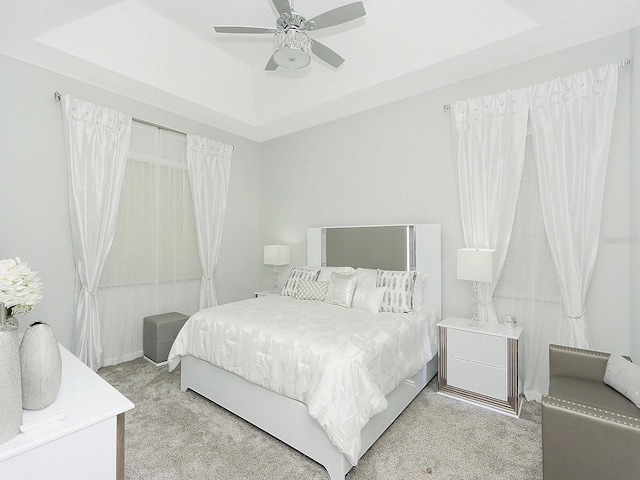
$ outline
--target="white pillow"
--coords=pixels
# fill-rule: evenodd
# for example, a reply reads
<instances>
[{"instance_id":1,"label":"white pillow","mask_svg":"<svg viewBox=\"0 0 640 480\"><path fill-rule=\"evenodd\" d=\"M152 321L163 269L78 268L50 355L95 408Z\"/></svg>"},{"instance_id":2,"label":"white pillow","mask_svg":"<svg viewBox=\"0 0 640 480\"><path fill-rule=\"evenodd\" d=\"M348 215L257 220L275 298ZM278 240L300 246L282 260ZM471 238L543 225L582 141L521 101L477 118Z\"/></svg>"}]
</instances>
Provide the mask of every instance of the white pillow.
<instances>
[{"instance_id":1,"label":"white pillow","mask_svg":"<svg viewBox=\"0 0 640 480\"><path fill-rule=\"evenodd\" d=\"M329 282L321 281L313 281L301 279L298 282L297 288L295 292L295 298L299 300L311 300L324 301L326 295Z\"/></svg>"},{"instance_id":2,"label":"white pillow","mask_svg":"<svg viewBox=\"0 0 640 480\"><path fill-rule=\"evenodd\" d=\"M319 275L317 281L329 281L332 273L350 273L355 272L355 269L351 267L321 267Z\"/></svg>"},{"instance_id":3,"label":"white pillow","mask_svg":"<svg viewBox=\"0 0 640 480\"><path fill-rule=\"evenodd\" d=\"M332 273L329 282L326 296L324 302L348 308L351 307L353 297L357 282L357 274L339 273Z\"/></svg>"},{"instance_id":4,"label":"white pillow","mask_svg":"<svg viewBox=\"0 0 640 480\"><path fill-rule=\"evenodd\" d=\"M376 287L377 277L377 269L358 268L355 270L358 277L358 286L363 286L372 288Z\"/></svg>"},{"instance_id":5,"label":"white pillow","mask_svg":"<svg viewBox=\"0 0 640 480\"><path fill-rule=\"evenodd\" d=\"M424 300L426 289L428 285L428 281L429 275L425 273L417 272L415 282L413 293L412 302L412 307L413 311L418 311L422 308Z\"/></svg>"},{"instance_id":6,"label":"white pillow","mask_svg":"<svg viewBox=\"0 0 640 480\"><path fill-rule=\"evenodd\" d=\"M640 409L640 366L632 363L616 353L611 353L606 368L604 378L604 383L612 387L631 401Z\"/></svg>"},{"instance_id":7,"label":"white pillow","mask_svg":"<svg viewBox=\"0 0 640 480\"><path fill-rule=\"evenodd\" d=\"M385 287L386 289L380 311L396 313L407 313L412 311L412 300L416 275L416 271L394 271L378 270L377 275L377 287Z\"/></svg>"},{"instance_id":8,"label":"white pillow","mask_svg":"<svg viewBox=\"0 0 640 480\"><path fill-rule=\"evenodd\" d=\"M364 310L374 313L378 313L380 309L386 289L383 287L367 287L358 285L354 293L351 306L354 308L358 308Z\"/></svg>"},{"instance_id":9,"label":"white pillow","mask_svg":"<svg viewBox=\"0 0 640 480\"><path fill-rule=\"evenodd\" d=\"M293 268L281 293L282 296L288 296L295 297L295 292L296 292L299 280L305 280L314 281L317 279L319 272L319 268L303 267L305 268Z\"/></svg>"}]
</instances>

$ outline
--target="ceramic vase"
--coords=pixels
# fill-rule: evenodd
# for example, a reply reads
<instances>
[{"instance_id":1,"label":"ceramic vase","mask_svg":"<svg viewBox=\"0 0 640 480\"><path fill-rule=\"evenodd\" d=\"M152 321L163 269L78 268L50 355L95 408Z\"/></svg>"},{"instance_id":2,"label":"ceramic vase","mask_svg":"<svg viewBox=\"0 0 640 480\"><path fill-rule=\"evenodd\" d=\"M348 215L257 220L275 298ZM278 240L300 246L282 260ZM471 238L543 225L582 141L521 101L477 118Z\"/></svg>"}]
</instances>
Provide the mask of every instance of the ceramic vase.
<instances>
[{"instance_id":1,"label":"ceramic vase","mask_svg":"<svg viewBox=\"0 0 640 480\"><path fill-rule=\"evenodd\" d=\"M48 324L41 322L35 322L26 329L20 345L20 364L22 384L22 408L29 410L37 410L42 409L53 403L57 396L61 381L62 373L62 365L59 347L56 337L52 329Z\"/></svg>"},{"instance_id":2,"label":"ceramic vase","mask_svg":"<svg viewBox=\"0 0 640 480\"><path fill-rule=\"evenodd\" d=\"M0 322L0 445L18 435L22 421L22 403L21 380L19 346L17 328Z\"/></svg>"}]
</instances>

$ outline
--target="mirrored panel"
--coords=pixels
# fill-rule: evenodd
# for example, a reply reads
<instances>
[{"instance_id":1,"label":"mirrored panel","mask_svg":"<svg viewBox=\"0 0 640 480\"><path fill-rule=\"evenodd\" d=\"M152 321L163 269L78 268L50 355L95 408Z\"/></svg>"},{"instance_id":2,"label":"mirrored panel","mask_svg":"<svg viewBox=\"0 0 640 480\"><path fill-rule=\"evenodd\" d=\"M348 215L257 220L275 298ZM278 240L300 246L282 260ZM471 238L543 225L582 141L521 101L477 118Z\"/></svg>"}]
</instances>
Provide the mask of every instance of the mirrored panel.
<instances>
[{"instance_id":1,"label":"mirrored panel","mask_svg":"<svg viewBox=\"0 0 640 480\"><path fill-rule=\"evenodd\" d=\"M322 266L350 266L356 268L377 268L385 270L415 270L415 225L396 225L392 226L336 227L322 228Z\"/></svg>"}]
</instances>

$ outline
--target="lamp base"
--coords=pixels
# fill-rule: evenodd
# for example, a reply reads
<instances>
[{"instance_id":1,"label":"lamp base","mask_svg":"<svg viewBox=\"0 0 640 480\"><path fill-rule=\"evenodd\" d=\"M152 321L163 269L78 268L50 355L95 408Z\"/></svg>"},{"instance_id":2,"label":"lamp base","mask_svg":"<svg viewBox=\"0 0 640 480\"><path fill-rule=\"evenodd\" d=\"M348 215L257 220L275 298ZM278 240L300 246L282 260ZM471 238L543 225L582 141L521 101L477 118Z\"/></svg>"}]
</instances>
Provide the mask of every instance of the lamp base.
<instances>
[{"instance_id":1,"label":"lamp base","mask_svg":"<svg viewBox=\"0 0 640 480\"><path fill-rule=\"evenodd\" d=\"M470 326L479 327L484 327L484 321L480 321L479 316L478 300L479 294L478 282L474 281L472 285L472 316L471 320L469 324Z\"/></svg>"},{"instance_id":2,"label":"lamp base","mask_svg":"<svg viewBox=\"0 0 640 480\"><path fill-rule=\"evenodd\" d=\"M278 282L279 270L277 265L274 266L273 283L273 287L272 291L275 292L279 291L278 290Z\"/></svg>"}]
</instances>

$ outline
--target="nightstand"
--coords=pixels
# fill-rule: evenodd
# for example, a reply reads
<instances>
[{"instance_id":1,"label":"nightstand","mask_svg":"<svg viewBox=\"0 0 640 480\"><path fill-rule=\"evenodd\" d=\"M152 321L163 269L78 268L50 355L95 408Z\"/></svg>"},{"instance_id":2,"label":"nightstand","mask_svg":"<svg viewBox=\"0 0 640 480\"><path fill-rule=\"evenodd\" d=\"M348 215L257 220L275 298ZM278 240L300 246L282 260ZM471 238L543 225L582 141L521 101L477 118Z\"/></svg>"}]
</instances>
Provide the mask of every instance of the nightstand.
<instances>
[{"instance_id":1,"label":"nightstand","mask_svg":"<svg viewBox=\"0 0 640 480\"><path fill-rule=\"evenodd\" d=\"M469 319L449 317L438 324L439 330L439 369L438 378L440 394L472 403L506 414L516 417L520 416L521 402L518 387L518 344L523 328L496 323L487 323L474 327Z\"/></svg>"},{"instance_id":2,"label":"nightstand","mask_svg":"<svg viewBox=\"0 0 640 480\"><path fill-rule=\"evenodd\" d=\"M266 291L258 291L254 292L255 298L261 297L261 296L280 295L280 291L274 290L268 290Z\"/></svg>"}]
</instances>

